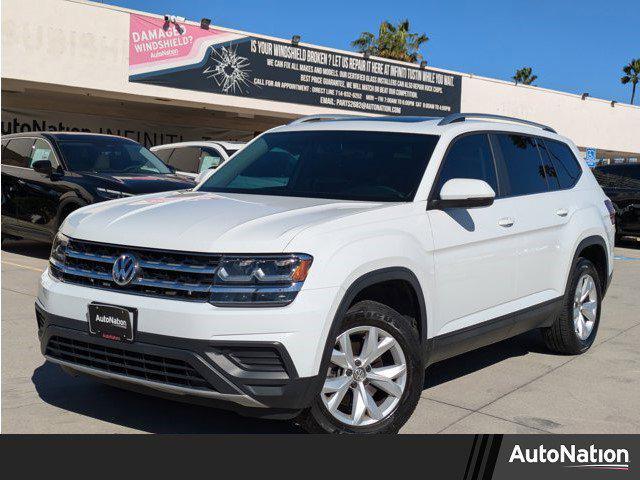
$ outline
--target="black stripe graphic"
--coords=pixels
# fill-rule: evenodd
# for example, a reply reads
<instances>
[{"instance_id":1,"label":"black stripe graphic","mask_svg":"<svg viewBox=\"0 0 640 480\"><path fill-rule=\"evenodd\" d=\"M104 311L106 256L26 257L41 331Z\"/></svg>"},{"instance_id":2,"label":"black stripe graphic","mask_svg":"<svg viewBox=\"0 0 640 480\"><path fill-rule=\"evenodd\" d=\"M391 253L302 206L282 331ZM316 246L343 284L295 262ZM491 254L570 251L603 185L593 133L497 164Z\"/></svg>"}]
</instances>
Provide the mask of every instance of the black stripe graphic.
<instances>
[{"instance_id":1,"label":"black stripe graphic","mask_svg":"<svg viewBox=\"0 0 640 480\"><path fill-rule=\"evenodd\" d=\"M492 441L489 451L488 458L485 468L483 473L482 480L489 480L492 478L499 453L502 441L503 435L494 435Z\"/></svg>"},{"instance_id":2,"label":"black stripe graphic","mask_svg":"<svg viewBox=\"0 0 640 480\"><path fill-rule=\"evenodd\" d=\"M471 449L469 453L469 457L467 463L464 475L464 480L470 480L469 478L469 474L473 461L475 454L476 448L478 443L479 435L474 435L474 438L473 443Z\"/></svg>"},{"instance_id":3,"label":"black stripe graphic","mask_svg":"<svg viewBox=\"0 0 640 480\"><path fill-rule=\"evenodd\" d=\"M487 449L487 444L489 439L489 435L482 435L480 445L476 459L474 467L473 475L470 480L478 480L482 465L484 462L485 453Z\"/></svg>"}]
</instances>

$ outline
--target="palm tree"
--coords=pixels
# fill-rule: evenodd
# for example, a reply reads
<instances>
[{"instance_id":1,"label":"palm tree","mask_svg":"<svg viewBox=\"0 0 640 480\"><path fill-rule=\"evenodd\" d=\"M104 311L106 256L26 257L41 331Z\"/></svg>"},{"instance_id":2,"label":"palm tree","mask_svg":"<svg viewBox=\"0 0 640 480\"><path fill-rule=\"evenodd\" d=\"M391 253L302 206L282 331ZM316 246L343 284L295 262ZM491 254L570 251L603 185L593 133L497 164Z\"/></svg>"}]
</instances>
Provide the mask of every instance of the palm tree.
<instances>
[{"instance_id":1,"label":"palm tree","mask_svg":"<svg viewBox=\"0 0 640 480\"><path fill-rule=\"evenodd\" d=\"M531 85L538 77L532 74L532 67L524 67L515 71L517 72L515 74L512 78L515 81L516 85L519 83L526 85Z\"/></svg>"},{"instance_id":2,"label":"palm tree","mask_svg":"<svg viewBox=\"0 0 640 480\"><path fill-rule=\"evenodd\" d=\"M624 66L622 70L625 74L621 79L621 83L624 84L631 83L632 87L631 104L634 104L634 99L636 90L636 86L639 80L640 70L640 58L638 59L632 59L628 65Z\"/></svg>"},{"instance_id":3,"label":"palm tree","mask_svg":"<svg viewBox=\"0 0 640 480\"><path fill-rule=\"evenodd\" d=\"M404 20L396 25L391 24L389 21L384 21L380 24L379 31L377 36L370 32L364 32L355 40L350 44L360 52L386 58L409 62L417 62L423 58L419 51L420 47L430 39L424 34L410 33L410 25L408 20Z\"/></svg>"}]
</instances>

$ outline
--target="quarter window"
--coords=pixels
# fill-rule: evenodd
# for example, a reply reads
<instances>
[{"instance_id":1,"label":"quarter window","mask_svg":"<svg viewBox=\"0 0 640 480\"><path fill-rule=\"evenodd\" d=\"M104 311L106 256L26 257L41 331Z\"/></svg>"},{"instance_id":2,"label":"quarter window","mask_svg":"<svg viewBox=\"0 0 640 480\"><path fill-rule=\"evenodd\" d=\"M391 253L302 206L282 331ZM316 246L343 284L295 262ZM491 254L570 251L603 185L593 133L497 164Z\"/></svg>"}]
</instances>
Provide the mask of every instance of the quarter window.
<instances>
[{"instance_id":1,"label":"quarter window","mask_svg":"<svg viewBox=\"0 0 640 480\"><path fill-rule=\"evenodd\" d=\"M577 183L582 170L570 148L566 144L552 140L545 139L544 143L557 172L558 179L561 188L570 188Z\"/></svg>"},{"instance_id":2,"label":"quarter window","mask_svg":"<svg viewBox=\"0 0 640 480\"><path fill-rule=\"evenodd\" d=\"M529 136L514 134L496 134L495 139L500 152L501 162L506 172L504 176L505 190L507 195L514 196L533 194L548 191L545 171L535 140Z\"/></svg>"},{"instance_id":3,"label":"quarter window","mask_svg":"<svg viewBox=\"0 0 640 480\"><path fill-rule=\"evenodd\" d=\"M34 138L15 138L10 139L3 152L2 159L2 164L5 165L28 168L30 163L31 148L34 142Z\"/></svg>"},{"instance_id":4,"label":"quarter window","mask_svg":"<svg viewBox=\"0 0 640 480\"><path fill-rule=\"evenodd\" d=\"M498 190L497 184L495 167L487 134L476 134L463 137L455 141L444 160L435 191L439 193L443 185L449 180L456 178L463 178L483 180L489 184L497 194Z\"/></svg>"}]
</instances>

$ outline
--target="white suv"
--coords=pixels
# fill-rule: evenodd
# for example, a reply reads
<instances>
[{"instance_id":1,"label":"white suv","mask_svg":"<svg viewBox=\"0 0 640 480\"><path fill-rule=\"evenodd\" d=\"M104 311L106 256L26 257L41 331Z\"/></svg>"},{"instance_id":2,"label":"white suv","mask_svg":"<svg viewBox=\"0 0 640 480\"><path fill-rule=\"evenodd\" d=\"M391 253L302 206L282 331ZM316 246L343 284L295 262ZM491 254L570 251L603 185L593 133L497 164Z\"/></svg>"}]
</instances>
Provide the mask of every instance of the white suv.
<instances>
[{"instance_id":1,"label":"white suv","mask_svg":"<svg viewBox=\"0 0 640 480\"><path fill-rule=\"evenodd\" d=\"M82 207L66 219L53 246L48 270L42 276L36 307L42 354L68 371L84 373L121 386L192 401L205 402L256 416L293 419L311 431L373 433L397 431L410 416L420 398L426 365L540 327L550 349L563 354L581 354L593 343L598 327L602 300L612 275L615 213L573 144L548 127L521 120L474 114L457 114L442 118L349 118L314 116L263 133L193 191L153 194Z\"/></svg>"}]
</instances>

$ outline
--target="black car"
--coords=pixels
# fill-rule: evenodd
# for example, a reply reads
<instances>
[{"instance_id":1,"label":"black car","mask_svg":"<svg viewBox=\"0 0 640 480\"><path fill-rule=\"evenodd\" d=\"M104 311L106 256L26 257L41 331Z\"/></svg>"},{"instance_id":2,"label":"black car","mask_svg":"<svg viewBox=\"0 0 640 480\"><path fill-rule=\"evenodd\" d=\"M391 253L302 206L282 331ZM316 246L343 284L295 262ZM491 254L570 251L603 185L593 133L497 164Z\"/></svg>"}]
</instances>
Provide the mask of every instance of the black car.
<instances>
[{"instance_id":1,"label":"black car","mask_svg":"<svg viewBox=\"0 0 640 480\"><path fill-rule=\"evenodd\" d=\"M43 132L4 135L1 140L2 186L2 238L26 238L36 240L51 241L65 217L75 209L96 202L140 194L193 188L195 182L177 175L151 152L135 141L122 137L84 133L53 133Z\"/></svg>"},{"instance_id":2,"label":"black car","mask_svg":"<svg viewBox=\"0 0 640 480\"><path fill-rule=\"evenodd\" d=\"M596 167L593 172L605 193L611 200L616 211L616 234L618 238L625 236L640 236L640 164L616 164Z\"/></svg>"}]
</instances>

